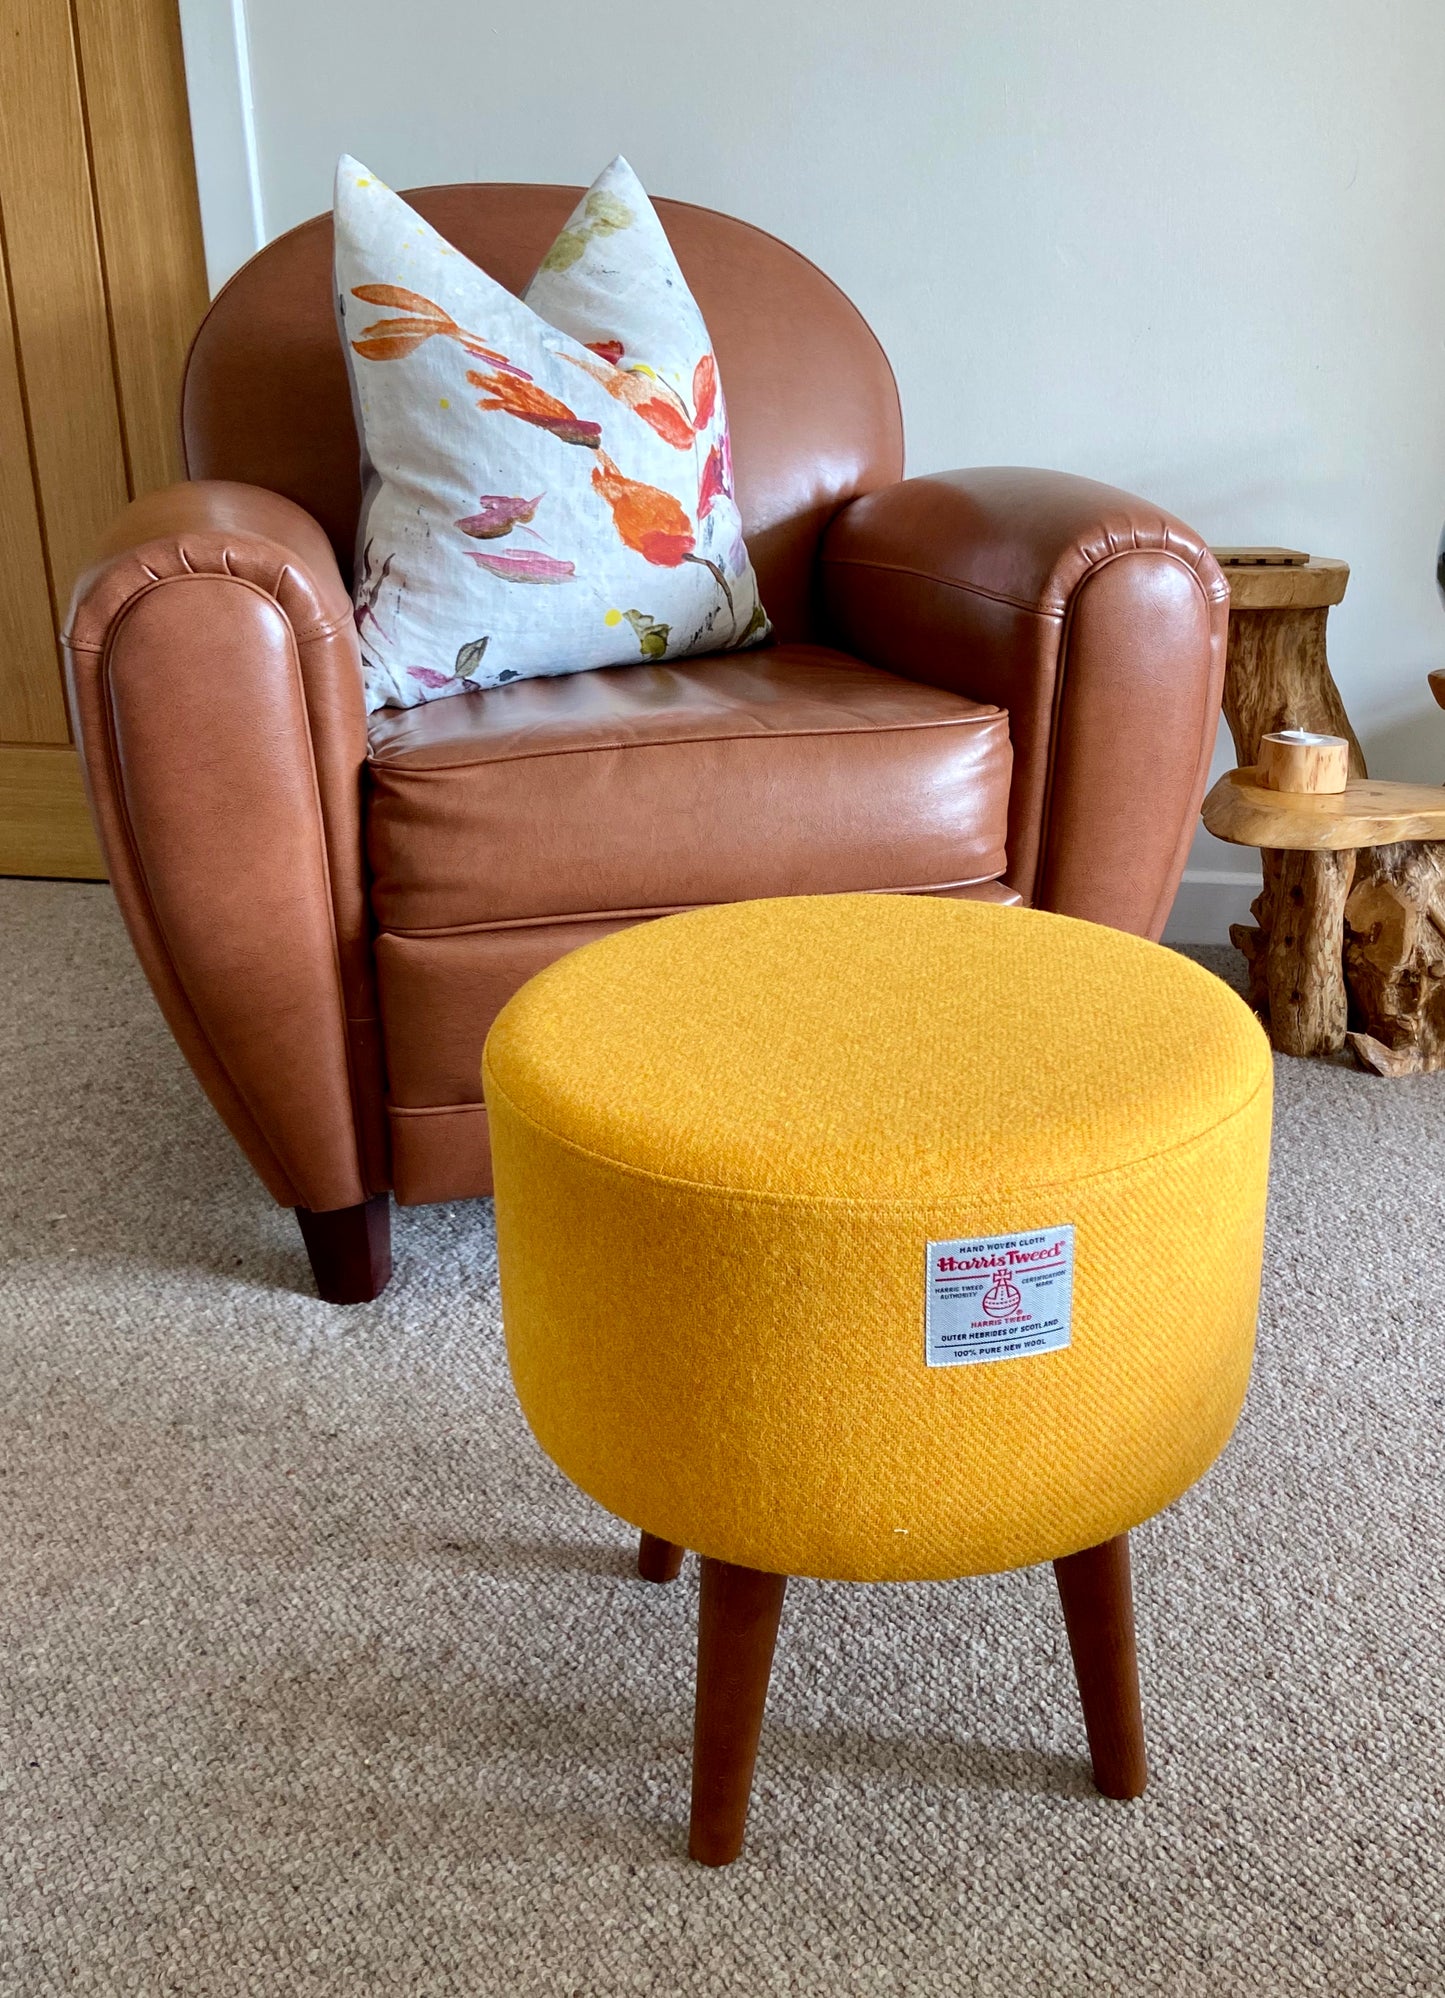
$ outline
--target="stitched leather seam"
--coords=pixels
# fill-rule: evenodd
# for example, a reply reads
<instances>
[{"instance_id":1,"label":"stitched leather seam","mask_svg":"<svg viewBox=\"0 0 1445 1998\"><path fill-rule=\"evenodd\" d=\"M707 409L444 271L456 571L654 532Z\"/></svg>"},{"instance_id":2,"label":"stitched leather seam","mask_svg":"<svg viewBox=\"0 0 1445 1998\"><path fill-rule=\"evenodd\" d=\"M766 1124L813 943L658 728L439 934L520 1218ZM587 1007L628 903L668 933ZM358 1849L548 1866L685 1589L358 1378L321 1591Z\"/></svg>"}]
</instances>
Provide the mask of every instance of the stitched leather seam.
<instances>
[{"instance_id":1,"label":"stitched leather seam","mask_svg":"<svg viewBox=\"0 0 1445 1998\"><path fill-rule=\"evenodd\" d=\"M819 559L824 566L840 569L847 568L896 575L998 602L1042 618L1054 620L1062 617L1065 607L1036 603L1004 592L992 590L963 578L947 577L901 564L849 556L830 555L825 553Z\"/></svg>"},{"instance_id":2,"label":"stitched leather seam","mask_svg":"<svg viewBox=\"0 0 1445 1998\"><path fill-rule=\"evenodd\" d=\"M106 638L98 642L76 639L67 633L62 634L62 643L73 652L83 652L99 657L108 650L110 632L133 605L167 583L193 579L189 577L158 578L130 595L118 609L107 628ZM332 622L291 629L298 646L315 639L331 637L345 631L351 622L350 618L340 618ZM285 609L276 596L243 578L221 575L217 572L198 572L210 579L235 582L259 595L266 601L273 603L290 625Z\"/></svg>"},{"instance_id":3,"label":"stitched leather seam","mask_svg":"<svg viewBox=\"0 0 1445 1998\"><path fill-rule=\"evenodd\" d=\"M388 1101L386 1105L389 1117L421 1117L467 1113L486 1114L486 1105L480 1101L445 1105L403 1106Z\"/></svg>"},{"instance_id":4,"label":"stitched leather seam","mask_svg":"<svg viewBox=\"0 0 1445 1998\"><path fill-rule=\"evenodd\" d=\"M1227 588L1222 595L1206 590L1199 575L1197 562L1190 562L1180 551L1152 543L1139 543L1136 538L1131 546L1113 549L1107 554L1091 561L1068 598L1059 603L1030 601L1005 592L994 590L965 578L943 576L906 565L874 559L824 553L819 560L832 568L852 568L896 575L985 598L1052 621L1066 616L1069 603L1091 576L1121 557L1137 553L1158 554L1174 561L1191 574L1208 602L1227 602Z\"/></svg>"},{"instance_id":5,"label":"stitched leather seam","mask_svg":"<svg viewBox=\"0 0 1445 1998\"><path fill-rule=\"evenodd\" d=\"M180 554L185 567L181 575L158 576L147 570L150 580L129 594L117 608L107 627L105 637L98 641L76 639L68 629L61 634L62 641L70 650L99 656L108 650L111 632L131 608L154 591L169 584L194 580L211 580L235 583L274 604L286 622L298 647L308 641L334 636L346 630L354 620L351 612L301 626L294 624L275 591L266 589L249 578L235 574L231 569L197 570L190 567L182 548Z\"/></svg>"},{"instance_id":6,"label":"stitched leather seam","mask_svg":"<svg viewBox=\"0 0 1445 1998\"><path fill-rule=\"evenodd\" d=\"M475 755L454 761L427 765L368 755L368 767L376 774L422 775L474 768L493 767L519 761L652 749L685 749L714 743L739 741L763 745L848 736L871 736L920 733L933 730L990 725L1008 719L1005 709L990 706L973 715L941 717L928 721L837 728L797 729L679 737L662 740L597 742L552 749L521 750L498 755Z\"/></svg>"},{"instance_id":7,"label":"stitched leather seam","mask_svg":"<svg viewBox=\"0 0 1445 1998\"><path fill-rule=\"evenodd\" d=\"M298 645L314 639L335 636L351 628L354 621L352 613L334 619L303 627L292 627Z\"/></svg>"},{"instance_id":8,"label":"stitched leather seam","mask_svg":"<svg viewBox=\"0 0 1445 1998\"><path fill-rule=\"evenodd\" d=\"M313 724L301 656L302 638L292 627L291 648L305 728L315 814L315 827L330 919L328 929L335 984L334 996L340 1015L342 1048L352 1120L351 1138L356 1178L365 1199L387 1189L370 1186L362 1137L365 1121L362 1104L363 1085L359 1071L347 1000L347 984L341 958L326 817L317 764ZM324 628L326 636L345 628L345 621L334 621ZM364 868L364 824L361 829L362 851L357 854L358 865ZM363 882L363 899L368 917L370 898ZM323 635L320 626L309 636Z\"/></svg>"},{"instance_id":9,"label":"stitched leather seam","mask_svg":"<svg viewBox=\"0 0 1445 1998\"><path fill-rule=\"evenodd\" d=\"M411 928L382 925L377 940L384 936L413 940L481 935L509 935L526 930L617 921L643 921L721 905L711 902L594 911L562 912L484 922ZM923 885L827 892L928 895L1000 881L1000 874L986 873L965 880Z\"/></svg>"}]
</instances>

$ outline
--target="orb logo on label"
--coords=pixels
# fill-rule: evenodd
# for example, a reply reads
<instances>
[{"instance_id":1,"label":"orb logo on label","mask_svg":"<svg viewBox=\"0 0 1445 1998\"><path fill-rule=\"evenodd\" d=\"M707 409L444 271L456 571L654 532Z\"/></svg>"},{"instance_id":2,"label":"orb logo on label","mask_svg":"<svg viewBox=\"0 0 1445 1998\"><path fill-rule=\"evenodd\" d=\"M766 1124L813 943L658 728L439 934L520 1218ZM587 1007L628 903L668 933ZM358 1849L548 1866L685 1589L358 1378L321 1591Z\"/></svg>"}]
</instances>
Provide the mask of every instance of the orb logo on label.
<instances>
[{"instance_id":1,"label":"orb logo on label","mask_svg":"<svg viewBox=\"0 0 1445 1998\"><path fill-rule=\"evenodd\" d=\"M1010 1281L1006 1274L1000 1273L993 1285L984 1295L981 1300L983 1310L991 1317L1004 1317L1018 1310L1022 1302L1022 1296L1017 1286Z\"/></svg>"}]
</instances>

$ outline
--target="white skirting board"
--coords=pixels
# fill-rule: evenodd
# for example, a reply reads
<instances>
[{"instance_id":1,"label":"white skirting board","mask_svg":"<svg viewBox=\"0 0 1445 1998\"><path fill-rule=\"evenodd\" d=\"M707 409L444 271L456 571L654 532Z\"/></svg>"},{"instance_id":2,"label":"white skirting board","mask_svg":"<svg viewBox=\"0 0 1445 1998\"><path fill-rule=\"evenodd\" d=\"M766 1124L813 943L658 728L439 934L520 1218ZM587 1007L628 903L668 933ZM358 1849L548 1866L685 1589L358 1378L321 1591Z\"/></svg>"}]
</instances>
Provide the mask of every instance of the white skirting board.
<instances>
[{"instance_id":1,"label":"white skirting board","mask_svg":"<svg viewBox=\"0 0 1445 1998\"><path fill-rule=\"evenodd\" d=\"M1257 866L1250 871L1189 868L1185 872L1162 938L1168 944L1228 944L1230 924L1250 922L1250 903L1259 892L1260 876Z\"/></svg>"}]
</instances>

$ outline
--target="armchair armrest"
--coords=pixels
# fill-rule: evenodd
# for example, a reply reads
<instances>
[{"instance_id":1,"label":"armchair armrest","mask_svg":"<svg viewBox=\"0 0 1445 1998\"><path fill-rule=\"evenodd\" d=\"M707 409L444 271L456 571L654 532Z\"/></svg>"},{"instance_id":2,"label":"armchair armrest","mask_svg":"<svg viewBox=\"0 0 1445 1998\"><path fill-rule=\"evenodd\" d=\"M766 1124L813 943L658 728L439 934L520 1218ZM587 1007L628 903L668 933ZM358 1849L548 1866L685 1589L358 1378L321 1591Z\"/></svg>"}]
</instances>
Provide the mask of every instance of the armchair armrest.
<instances>
[{"instance_id":1,"label":"armchair armrest","mask_svg":"<svg viewBox=\"0 0 1445 1998\"><path fill-rule=\"evenodd\" d=\"M326 535L301 508L271 492L226 482L192 482L147 495L123 513L75 590L64 642L72 717L94 818L124 920L166 1019L212 1102L270 1191L280 1203L320 1211L355 1206L389 1185L363 854L361 790L367 723L351 604Z\"/></svg>"},{"instance_id":2,"label":"armchair armrest","mask_svg":"<svg viewBox=\"0 0 1445 1998\"><path fill-rule=\"evenodd\" d=\"M889 670L1008 708L1015 758L1008 841L1010 882L1032 904L1157 938L1169 912L1197 819L1217 730L1223 680L1229 589L1202 538L1159 508L1113 488L1064 473L990 467L915 478L855 500L831 524L821 553L824 611L843 646Z\"/></svg>"}]
</instances>

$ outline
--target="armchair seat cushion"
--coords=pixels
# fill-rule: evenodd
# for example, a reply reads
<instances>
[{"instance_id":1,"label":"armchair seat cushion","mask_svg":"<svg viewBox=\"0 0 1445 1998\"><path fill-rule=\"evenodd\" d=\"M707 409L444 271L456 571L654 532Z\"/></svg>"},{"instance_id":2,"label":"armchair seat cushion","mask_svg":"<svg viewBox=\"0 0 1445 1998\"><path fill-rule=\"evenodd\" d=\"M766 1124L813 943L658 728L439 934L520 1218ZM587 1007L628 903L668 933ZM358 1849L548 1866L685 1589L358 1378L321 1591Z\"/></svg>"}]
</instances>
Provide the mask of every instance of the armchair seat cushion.
<instances>
[{"instance_id":1,"label":"armchair seat cushion","mask_svg":"<svg viewBox=\"0 0 1445 1998\"><path fill-rule=\"evenodd\" d=\"M746 654L605 669L528 681L371 717L368 832L374 914L383 931L423 934L611 915L649 914L701 904L803 892L948 888L996 880L1003 875L1011 761L1006 712L809 644L786 644Z\"/></svg>"}]
</instances>

